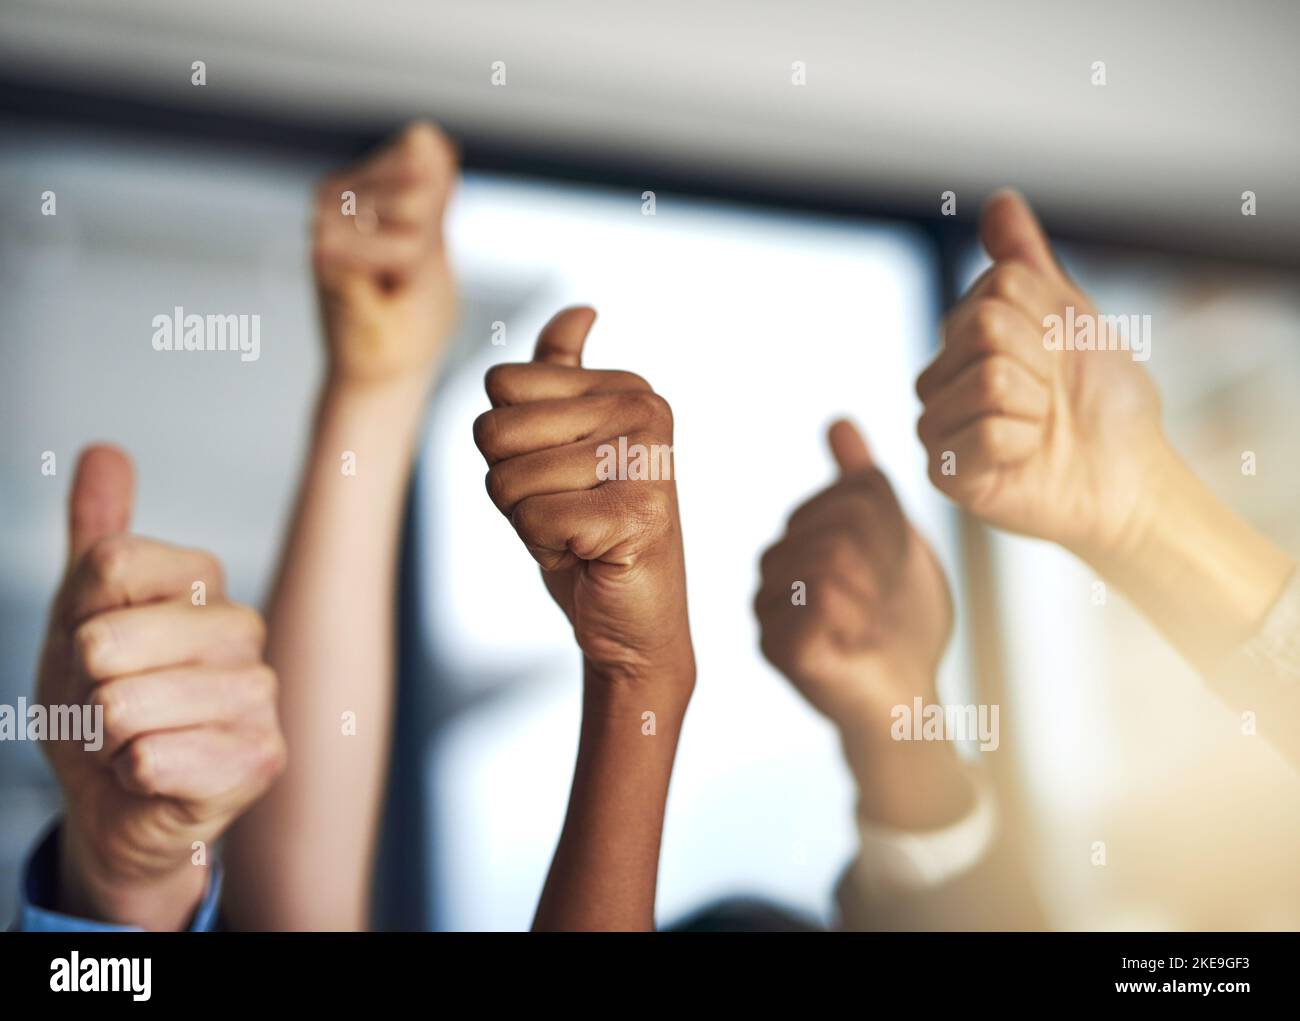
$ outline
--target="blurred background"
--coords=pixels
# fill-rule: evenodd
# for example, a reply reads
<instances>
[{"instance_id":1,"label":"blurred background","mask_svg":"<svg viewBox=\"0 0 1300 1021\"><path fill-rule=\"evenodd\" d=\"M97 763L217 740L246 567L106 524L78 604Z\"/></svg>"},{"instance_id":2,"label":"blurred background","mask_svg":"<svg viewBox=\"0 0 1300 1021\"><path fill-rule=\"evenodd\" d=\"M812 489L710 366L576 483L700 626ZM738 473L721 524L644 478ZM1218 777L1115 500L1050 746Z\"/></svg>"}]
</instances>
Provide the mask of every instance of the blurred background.
<instances>
[{"instance_id":1,"label":"blurred background","mask_svg":"<svg viewBox=\"0 0 1300 1021\"><path fill-rule=\"evenodd\" d=\"M660 914L665 923L726 894L759 894L828 922L832 885L853 849L853 794L834 735L760 658L750 609L758 556L794 506L833 477L821 432L840 412L856 416L951 575L961 624L944 667L944 697L1002 705L1000 750L983 754L1055 928L1298 928L1300 781L1271 750L1250 736L1114 591L1098 606L1088 570L1050 546L990 533L959 516L926 482L911 382L935 349L939 316L983 265L972 231L981 201L995 186L1017 185L1038 208L1070 271L1106 310L1153 315L1153 372L1174 440L1217 492L1290 551L1300 552L1300 466L1291 411L1300 382L1300 74L1292 51L1300 20L1294 4L805 3L354 3L7 0L0 4L0 291L4 296L0 479L0 704L30 692L46 604L62 568L65 494L78 448L99 438L127 446L139 465L138 530L219 554L237 598L260 603L276 558L322 362L306 253L310 184L416 115L439 121L460 143L466 172L449 228L464 295L457 350L431 404L408 515L404 562L401 704L376 922L390 928L495 929L527 926L562 817L578 728L578 664L564 621L482 487L483 465L469 438L487 365L527 357L538 326L566 301L598 306L589 363L637 370L672 401L699 682L674 777L661 870ZM0 917L12 914L22 856L57 806L57 791L31 745L0 742ZM149 347L152 317L175 307L262 315L262 357L170 359ZM1242 451L1257 453L1257 475L1241 475ZM43 192L57 194L57 216L41 216ZM1243 191L1255 193L1258 215L1242 216ZM57 474L41 475L43 452L56 454Z\"/></svg>"}]
</instances>

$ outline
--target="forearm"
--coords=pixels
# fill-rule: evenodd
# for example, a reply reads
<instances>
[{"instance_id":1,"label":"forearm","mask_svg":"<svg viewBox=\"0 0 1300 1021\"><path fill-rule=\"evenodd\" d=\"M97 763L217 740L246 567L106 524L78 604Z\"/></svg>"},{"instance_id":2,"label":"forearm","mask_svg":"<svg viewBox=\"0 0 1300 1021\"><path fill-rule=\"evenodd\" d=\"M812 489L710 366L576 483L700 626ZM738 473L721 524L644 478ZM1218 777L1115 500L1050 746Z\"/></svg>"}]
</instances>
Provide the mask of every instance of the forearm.
<instances>
[{"instance_id":1,"label":"forearm","mask_svg":"<svg viewBox=\"0 0 1300 1021\"><path fill-rule=\"evenodd\" d=\"M1290 557L1221 502L1192 472L1172 449L1166 448L1121 548L1103 553L1075 550L1105 578L1122 590L1199 671L1207 674L1254 632L1295 568Z\"/></svg>"},{"instance_id":2,"label":"forearm","mask_svg":"<svg viewBox=\"0 0 1300 1021\"><path fill-rule=\"evenodd\" d=\"M680 729L689 696L689 683L685 694L655 695L650 688L625 688L588 672L585 683L583 719L576 768L565 823L534 921L534 930L652 930L659 855L666 800Z\"/></svg>"},{"instance_id":3,"label":"forearm","mask_svg":"<svg viewBox=\"0 0 1300 1021\"><path fill-rule=\"evenodd\" d=\"M889 739L886 723L884 742L859 742L851 746L846 738L844 750L858 789L858 813L861 818L902 830L924 830L944 826L965 815L973 805L973 791L960 759L950 742L942 741L895 742Z\"/></svg>"},{"instance_id":4,"label":"forearm","mask_svg":"<svg viewBox=\"0 0 1300 1021\"><path fill-rule=\"evenodd\" d=\"M334 383L326 385L320 402L306 470L268 614L268 661L280 675L280 715L289 751L289 768L274 788L232 831L227 845L227 915L239 929L355 929L367 926L369 883L388 755L393 688L397 558L404 501L426 388L424 381L405 381L364 388ZM355 457L355 474L343 472Z\"/></svg>"}]
</instances>

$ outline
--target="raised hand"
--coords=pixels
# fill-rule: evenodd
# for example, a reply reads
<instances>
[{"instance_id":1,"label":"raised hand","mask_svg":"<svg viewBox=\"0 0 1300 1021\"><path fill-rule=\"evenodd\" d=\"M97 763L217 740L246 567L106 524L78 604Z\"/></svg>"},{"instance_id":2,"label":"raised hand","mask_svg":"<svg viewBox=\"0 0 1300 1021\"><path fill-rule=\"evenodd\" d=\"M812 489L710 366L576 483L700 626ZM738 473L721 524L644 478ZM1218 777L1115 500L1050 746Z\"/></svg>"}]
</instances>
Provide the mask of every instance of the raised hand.
<instances>
[{"instance_id":1,"label":"raised hand","mask_svg":"<svg viewBox=\"0 0 1300 1021\"><path fill-rule=\"evenodd\" d=\"M457 178L455 149L440 131L429 123L414 123L383 148L352 169L324 178L316 192L313 261L331 359L332 381L367 384L396 381L411 376L423 379L442 356L456 316L455 287L444 244L443 217Z\"/></svg>"},{"instance_id":2,"label":"raised hand","mask_svg":"<svg viewBox=\"0 0 1300 1021\"><path fill-rule=\"evenodd\" d=\"M215 857L214 843L229 823L265 790L283 766L285 752L275 712L276 677L262 661L264 630L259 614L226 598L221 566L211 554L167 545L129 534L133 476L129 459L114 447L91 447L82 454L71 494L69 556L65 577L53 604L38 678L38 700L48 706L102 706L102 748L88 751L82 742L50 741L44 746L64 795L64 819L60 836L61 908L71 914L151 928L183 927L201 897L209 871L193 863Z\"/></svg>"},{"instance_id":3,"label":"raised hand","mask_svg":"<svg viewBox=\"0 0 1300 1021\"><path fill-rule=\"evenodd\" d=\"M486 388L493 407L474 422L474 439L489 465L487 491L541 567L547 587L570 620L589 671L613 681L637 681L648 677L671 678L687 687L695 672L687 619L682 540L672 468L673 423L670 405L633 372L582 369L581 351L596 314L588 308L572 308L558 313L540 333L532 363L496 365L487 375ZM620 448L631 452L619 464Z\"/></svg>"},{"instance_id":4,"label":"raised hand","mask_svg":"<svg viewBox=\"0 0 1300 1021\"><path fill-rule=\"evenodd\" d=\"M683 550L672 464L673 423L669 406L642 378L627 372L582 369L581 352L595 316L590 308L571 308L558 313L541 332L532 363L494 366L485 382L493 408L475 420L474 437L488 464L487 491L541 567L547 588L568 617L584 657L583 725L566 821L534 921L537 929L652 929L656 880L665 803L678 737L694 683L695 665L687 617Z\"/></svg>"},{"instance_id":5,"label":"raised hand","mask_svg":"<svg viewBox=\"0 0 1300 1021\"><path fill-rule=\"evenodd\" d=\"M906 517L886 477L875 465L866 442L851 423L841 420L830 427L829 440L841 478L791 513L785 534L762 556L760 589L754 600L764 655L839 731L846 759L857 781L860 817L907 830L944 825L962 816L972 805L971 786L950 744L942 742L907 743L894 740L891 731L896 706L911 706L918 696L927 704L937 703L936 673L952 629L953 613L947 582L936 557Z\"/></svg>"},{"instance_id":6,"label":"raised hand","mask_svg":"<svg viewBox=\"0 0 1300 1021\"><path fill-rule=\"evenodd\" d=\"M875 466L865 440L851 423L841 420L832 426L828 437L841 473L839 479L791 513L785 534L761 558L761 586L754 600L764 654L814 706L837 722L847 723L867 714L874 718L918 694L933 694L934 677L952 628L952 608L946 579L931 549L907 520L885 475Z\"/></svg>"},{"instance_id":7,"label":"raised hand","mask_svg":"<svg viewBox=\"0 0 1300 1021\"><path fill-rule=\"evenodd\" d=\"M1049 316L1078 322L1098 314L1092 303L1060 269L1040 226L1021 196L1003 191L987 203L981 227L983 245L994 262L945 318L942 351L918 379L916 389L925 407L917 431L928 452L930 477L937 487L973 513L1002 528L1055 541L1091 558L1114 555L1141 526L1146 501L1169 458L1161 429L1159 397L1138 358L1151 353L1117 349L1113 330L1109 350L1082 350L1048 349Z\"/></svg>"}]
</instances>

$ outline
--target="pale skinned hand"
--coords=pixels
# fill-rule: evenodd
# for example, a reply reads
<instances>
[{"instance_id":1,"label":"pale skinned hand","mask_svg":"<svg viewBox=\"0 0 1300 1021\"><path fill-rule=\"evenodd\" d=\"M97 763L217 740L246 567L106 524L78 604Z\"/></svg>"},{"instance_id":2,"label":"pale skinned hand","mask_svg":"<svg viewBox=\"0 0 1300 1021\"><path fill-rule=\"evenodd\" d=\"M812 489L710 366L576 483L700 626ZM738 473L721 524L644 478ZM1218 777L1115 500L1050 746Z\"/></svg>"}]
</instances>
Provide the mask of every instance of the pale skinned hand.
<instances>
[{"instance_id":1,"label":"pale skinned hand","mask_svg":"<svg viewBox=\"0 0 1300 1021\"><path fill-rule=\"evenodd\" d=\"M694 683L694 663L687 619L684 563L675 482L670 479L598 479L601 444L617 446L620 436L649 450L674 442L671 408L644 379L630 372L581 368L581 352L596 313L586 307L560 311L541 332L532 363L495 365L487 375L486 388L493 407L474 422L474 439L489 465L487 491L541 567L547 588L570 620L589 672L611 681L633 683L661 677L685 691Z\"/></svg>"},{"instance_id":2,"label":"pale skinned hand","mask_svg":"<svg viewBox=\"0 0 1300 1021\"><path fill-rule=\"evenodd\" d=\"M866 442L851 422L839 421L830 428L829 441L840 470L840 478L791 513L785 534L761 557L761 586L754 600L764 654L816 708L844 727L866 715L875 721L887 717L889 708L918 694L933 696L935 673L952 629L952 607L946 579L931 549L907 520L885 475L875 465ZM806 606L794 603L794 582L803 582Z\"/></svg>"},{"instance_id":3,"label":"pale skinned hand","mask_svg":"<svg viewBox=\"0 0 1300 1021\"><path fill-rule=\"evenodd\" d=\"M916 388L924 406L917 430L929 456L929 475L935 486L971 512L1000 528L1055 541L1090 559L1112 556L1126 541L1142 514L1142 503L1169 452L1161 430L1159 397L1143 366L1124 350L1090 351L1049 350L1044 342L1046 317L1074 306L1075 317L1097 313L1089 298L1063 273L1036 218L1020 195L1002 191L986 204L980 235L993 264L944 319L942 351L918 379Z\"/></svg>"},{"instance_id":4,"label":"pale skinned hand","mask_svg":"<svg viewBox=\"0 0 1300 1021\"><path fill-rule=\"evenodd\" d=\"M324 178L316 192L312 258L329 347L333 382L365 385L414 378L423 380L442 359L456 316L456 290L444 243L443 217L458 176L455 148L436 127L422 122L409 125L399 136L353 168ZM355 215L344 212L350 202L355 204Z\"/></svg>"},{"instance_id":5,"label":"pale skinned hand","mask_svg":"<svg viewBox=\"0 0 1300 1021\"><path fill-rule=\"evenodd\" d=\"M276 677L262 659L264 628L258 612L227 599L220 563L209 553L176 547L129 534L133 486L131 462L116 448L101 446L83 452L71 493L69 557L65 576L52 606L37 684L37 700L46 705L97 705L103 707L103 746L94 752L74 742L47 742L43 745L64 795L64 818L60 841L61 907L69 913L152 928L178 927L191 914L207 880L206 870L195 866L195 841L204 845L201 860L215 857L214 843L230 822L265 790L283 767L285 752L275 709ZM195 582L204 584L206 605L194 605Z\"/></svg>"}]
</instances>

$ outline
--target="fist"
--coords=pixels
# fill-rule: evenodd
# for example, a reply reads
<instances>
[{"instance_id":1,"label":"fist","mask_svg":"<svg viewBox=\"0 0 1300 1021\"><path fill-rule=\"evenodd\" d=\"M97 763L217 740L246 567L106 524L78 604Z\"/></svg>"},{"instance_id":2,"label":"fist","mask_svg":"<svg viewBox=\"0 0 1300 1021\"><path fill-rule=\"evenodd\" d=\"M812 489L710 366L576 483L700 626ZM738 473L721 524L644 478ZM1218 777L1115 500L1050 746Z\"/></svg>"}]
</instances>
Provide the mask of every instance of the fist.
<instances>
[{"instance_id":1,"label":"fist","mask_svg":"<svg viewBox=\"0 0 1300 1021\"><path fill-rule=\"evenodd\" d=\"M418 122L358 166L324 179L317 188L313 232L313 263L330 351L332 374L342 382L384 382L426 374L442 356L456 316L455 288L444 245L442 220L457 177L455 152L450 142L432 125Z\"/></svg>"},{"instance_id":2,"label":"fist","mask_svg":"<svg viewBox=\"0 0 1300 1021\"><path fill-rule=\"evenodd\" d=\"M89 706L102 714L102 746L88 751L86 742L47 741L44 746L65 798L65 818L60 846L64 873L75 872L84 888L105 892L119 885L139 888L192 868L193 842L211 844L238 814L259 796L279 773L286 757L275 708L276 675L261 660L264 628L258 613L225 598L221 567L210 554L174 547L128 534L132 483L131 462L114 447L95 447L83 452L72 490L69 558L64 579L53 603L38 679L38 700L45 705Z\"/></svg>"},{"instance_id":3,"label":"fist","mask_svg":"<svg viewBox=\"0 0 1300 1021\"><path fill-rule=\"evenodd\" d=\"M1060 543L1083 554L1107 555L1125 540L1163 450L1158 396L1144 369L1113 333L1104 350L1078 350L1073 338L1051 337L1049 326L1072 323L1099 326L1093 304L1061 270L1033 213L1020 196L1004 191L987 203L981 227L982 242L994 263L949 314L944 322L942 351L917 380L917 392L924 406L917 431L929 454L929 475L936 486L971 512L997 526Z\"/></svg>"},{"instance_id":4,"label":"fist","mask_svg":"<svg viewBox=\"0 0 1300 1021\"><path fill-rule=\"evenodd\" d=\"M946 579L933 553L905 517L885 475L875 467L865 441L849 422L833 424L828 437L841 472L840 479L802 505L790 516L784 536L761 557L761 586L754 600L764 654L816 708L841 725L864 715L874 718L900 702L933 689L933 679L952 628L952 608Z\"/></svg>"},{"instance_id":5,"label":"fist","mask_svg":"<svg viewBox=\"0 0 1300 1021\"><path fill-rule=\"evenodd\" d=\"M640 376L627 372L581 368L581 351L596 314L584 307L559 312L541 332L532 363L495 365L487 375L486 388L492 407L474 422L475 442L489 465L486 482L489 495L541 567L547 588L570 620L589 671L616 681L635 681L667 673L687 687L693 682L694 666L687 620L683 550L672 464L673 421L670 407Z\"/></svg>"}]
</instances>

